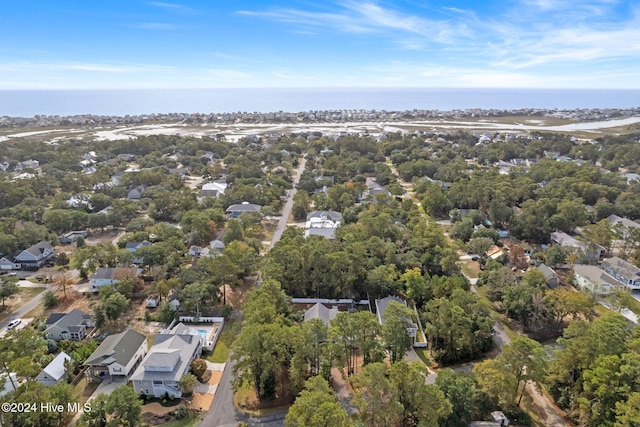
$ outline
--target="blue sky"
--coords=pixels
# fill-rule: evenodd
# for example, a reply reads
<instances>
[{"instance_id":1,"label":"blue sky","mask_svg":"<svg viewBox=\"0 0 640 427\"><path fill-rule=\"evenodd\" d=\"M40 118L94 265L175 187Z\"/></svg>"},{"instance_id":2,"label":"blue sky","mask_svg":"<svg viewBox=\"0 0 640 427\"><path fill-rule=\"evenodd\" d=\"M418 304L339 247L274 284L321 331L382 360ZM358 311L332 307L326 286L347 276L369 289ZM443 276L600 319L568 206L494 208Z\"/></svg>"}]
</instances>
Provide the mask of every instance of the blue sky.
<instances>
[{"instance_id":1,"label":"blue sky","mask_svg":"<svg viewBox=\"0 0 640 427\"><path fill-rule=\"evenodd\" d=\"M640 3L612 0L421 1L417 0L376 1L330 0L257 1L229 0L189 1L91 0L4 1L0 15L0 89L67 89L267 87L463 87L578 88L640 88Z\"/></svg>"}]
</instances>

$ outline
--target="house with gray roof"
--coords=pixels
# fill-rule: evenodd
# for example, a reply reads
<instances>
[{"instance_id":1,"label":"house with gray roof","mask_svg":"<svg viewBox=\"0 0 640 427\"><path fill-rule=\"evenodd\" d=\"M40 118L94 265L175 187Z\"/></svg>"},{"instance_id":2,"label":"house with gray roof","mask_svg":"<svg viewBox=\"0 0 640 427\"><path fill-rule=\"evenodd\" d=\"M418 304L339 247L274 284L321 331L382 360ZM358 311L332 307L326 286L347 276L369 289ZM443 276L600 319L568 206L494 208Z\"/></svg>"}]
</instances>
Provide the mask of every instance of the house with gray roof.
<instances>
[{"instance_id":1,"label":"house with gray roof","mask_svg":"<svg viewBox=\"0 0 640 427\"><path fill-rule=\"evenodd\" d=\"M148 354L137 368L131 377L132 384L136 393L161 397L166 394L176 397L181 397L182 393L179 383L182 377L189 372L190 366L194 359L200 356L202 348L202 341L198 334L184 333L186 327L182 328L175 327L172 331L155 335L153 344Z\"/></svg>"},{"instance_id":2,"label":"house with gray roof","mask_svg":"<svg viewBox=\"0 0 640 427\"><path fill-rule=\"evenodd\" d=\"M91 380L96 380L100 381L105 379L113 381L127 381L131 374L140 363L148 352L147 340L144 335L132 329L129 329L121 333L108 336L89 357L83 365L87 367L86 374Z\"/></svg>"},{"instance_id":3,"label":"house with gray roof","mask_svg":"<svg viewBox=\"0 0 640 427\"><path fill-rule=\"evenodd\" d=\"M239 217L242 213L252 213L256 212L260 214L261 206L257 204L252 204L248 202L244 202L239 204L234 204L228 207L226 210L227 215L231 218L235 218Z\"/></svg>"},{"instance_id":4,"label":"house with gray roof","mask_svg":"<svg viewBox=\"0 0 640 427\"><path fill-rule=\"evenodd\" d=\"M71 361L71 357L67 354L65 352L61 352L41 371L34 380L46 386L51 386L56 384L60 382L64 379L65 373L65 362Z\"/></svg>"},{"instance_id":5,"label":"house with gray roof","mask_svg":"<svg viewBox=\"0 0 640 427\"><path fill-rule=\"evenodd\" d=\"M56 341L67 340L80 341L86 337L93 327L93 316L78 309L74 309L68 313L55 313L50 316L45 323L46 327L44 332L47 339L52 339Z\"/></svg>"},{"instance_id":6,"label":"house with gray roof","mask_svg":"<svg viewBox=\"0 0 640 427\"><path fill-rule=\"evenodd\" d=\"M612 214L606 218L614 229L620 229L623 238L626 239L629 235L632 230L640 228L640 224L634 221L624 217L620 217L614 214Z\"/></svg>"},{"instance_id":7,"label":"house with gray roof","mask_svg":"<svg viewBox=\"0 0 640 427\"><path fill-rule=\"evenodd\" d=\"M606 249L599 245L579 240L559 230L551 234L551 242L560 246L570 248L581 253L588 262L595 262L599 261L606 251Z\"/></svg>"},{"instance_id":8,"label":"house with gray roof","mask_svg":"<svg viewBox=\"0 0 640 427\"><path fill-rule=\"evenodd\" d=\"M598 266L577 264L573 268L574 275L573 282L578 288L584 291L594 292L599 295L605 295L610 293L615 287L620 286L620 282L599 267Z\"/></svg>"},{"instance_id":9,"label":"house with gray roof","mask_svg":"<svg viewBox=\"0 0 640 427\"><path fill-rule=\"evenodd\" d=\"M383 326L385 319L384 315L390 303L394 302L402 305L407 308L407 302L395 296L388 296L382 299L375 299L376 314L379 324ZM407 319L407 332L411 340L412 345L414 344L417 333L418 327L411 319Z\"/></svg>"},{"instance_id":10,"label":"house with gray roof","mask_svg":"<svg viewBox=\"0 0 640 427\"><path fill-rule=\"evenodd\" d=\"M42 241L24 250L15 253L11 255L6 255L0 259L0 269L5 270L13 270L20 269L35 270L41 267L51 260L55 254L55 251L52 245L44 241Z\"/></svg>"},{"instance_id":11,"label":"house with gray roof","mask_svg":"<svg viewBox=\"0 0 640 427\"><path fill-rule=\"evenodd\" d=\"M559 285L559 279L555 271L543 263L536 267L544 276L549 287L549 288L554 289Z\"/></svg>"},{"instance_id":12,"label":"house with gray roof","mask_svg":"<svg viewBox=\"0 0 640 427\"><path fill-rule=\"evenodd\" d=\"M640 269L634 265L618 257L613 257L603 260L602 265L602 269L612 276L623 285L630 289L635 290L640 289Z\"/></svg>"},{"instance_id":13,"label":"house with gray roof","mask_svg":"<svg viewBox=\"0 0 640 427\"><path fill-rule=\"evenodd\" d=\"M152 245L152 243L146 240L144 240L140 242L127 242L125 245L125 249L130 252L133 253L137 252L140 249L144 247L148 247ZM138 265L143 263L145 258L141 257L133 257L135 258L131 261L135 264Z\"/></svg>"},{"instance_id":14,"label":"house with gray roof","mask_svg":"<svg viewBox=\"0 0 640 427\"><path fill-rule=\"evenodd\" d=\"M102 286L113 285L126 277L135 277L137 273L137 268L110 268L101 267L96 270L95 274L89 276L89 287L93 292L97 292Z\"/></svg>"},{"instance_id":15,"label":"house with gray roof","mask_svg":"<svg viewBox=\"0 0 640 427\"><path fill-rule=\"evenodd\" d=\"M335 230L340 227L342 218L341 213L333 211L315 211L307 214L307 220L305 224L305 237L308 237L312 235L317 235L333 240L335 236Z\"/></svg>"},{"instance_id":16,"label":"house with gray roof","mask_svg":"<svg viewBox=\"0 0 640 427\"><path fill-rule=\"evenodd\" d=\"M304 322L309 321L312 319L321 319L328 327L332 319L333 320L336 317L339 311L335 306L331 308L327 308L324 304L317 303L304 312Z\"/></svg>"},{"instance_id":17,"label":"house with gray roof","mask_svg":"<svg viewBox=\"0 0 640 427\"><path fill-rule=\"evenodd\" d=\"M147 187L146 185L142 184L131 189L128 193L127 198L129 199L136 200L141 199L142 195L146 189Z\"/></svg>"}]
</instances>

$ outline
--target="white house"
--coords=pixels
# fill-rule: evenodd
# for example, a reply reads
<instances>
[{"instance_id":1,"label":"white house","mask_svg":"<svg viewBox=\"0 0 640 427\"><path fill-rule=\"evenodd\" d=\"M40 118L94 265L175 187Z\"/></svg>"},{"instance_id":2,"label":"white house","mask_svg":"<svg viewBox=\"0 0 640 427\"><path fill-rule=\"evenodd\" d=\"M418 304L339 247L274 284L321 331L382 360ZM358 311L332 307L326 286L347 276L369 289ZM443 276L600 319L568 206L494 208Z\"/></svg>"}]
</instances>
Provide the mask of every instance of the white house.
<instances>
[{"instance_id":1,"label":"white house","mask_svg":"<svg viewBox=\"0 0 640 427\"><path fill-rule=\"evenodd\" d=\"M139 394L152 395L158 397L166 395L177 397L182 397L182 391L179 384L182 377L189 372L190 366L193 360L200 356L202 348L202 342L198 334L184 334L167 333L155 335L153 344L149 352L140 365L135 371L131 377L134 389Z\"/></svg>"},{"instance_id":2,"label":"white house","mask_svg":"<svg viewBox=\"0 0 640 427\"><path fill-rule=\"evenodd\" d=\"M86 374L90 379L97 380L126 381L148 352L146 337L132 329L129 329L124 332L106 337L100 345L89 357L85 362L84 366L88 367Z\"/></svg>"},{"instance_id":3,"label":"white house","mask_svg":"<svg viewBox=\"0 0 640 427\"><path fill-rule=\"evenodd\" d=\"M71 357L65 353L61 352L41 371L35 379L38 382L46 386L51 386L56 384L63 380L65 373L65 361L71 361Z\"/></svg>"},{"instance_id":4,"label":"white house","mask_svg":"<svg viewBox=\"0 0 640 427\"><path fill-rule=\"evenodd\" d=\"M207 197L216 197L216 198L225 193L226 187L227 189L228 184L224 182L210 182L212 183L207 183L203 185L199 194L200 196Z\"/></svg>"}]
</instances>

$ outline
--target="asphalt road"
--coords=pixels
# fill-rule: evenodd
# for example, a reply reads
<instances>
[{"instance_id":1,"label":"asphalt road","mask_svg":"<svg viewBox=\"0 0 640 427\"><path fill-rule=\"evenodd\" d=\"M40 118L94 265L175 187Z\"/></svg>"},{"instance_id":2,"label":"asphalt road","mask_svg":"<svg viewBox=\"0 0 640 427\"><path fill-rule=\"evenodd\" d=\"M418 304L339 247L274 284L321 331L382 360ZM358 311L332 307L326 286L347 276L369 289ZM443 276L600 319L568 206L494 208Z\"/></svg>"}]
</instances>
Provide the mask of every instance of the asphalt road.
<instances>
[{"instance_id":1,"label":"asphalt road","mask_svg":"<svg viewBox=\"0 0 640 427\"><path fill-rule=\"evenodd\" d=\"M295 175L293 179L293 189L289 192L287 200L283 209L281 217L277 225L269 247L269 249L273 248L276 242L278 242L287 226L288 221L293 207L293 198L297 191L298 190L294 187L299 183L301 175L304 170L306 163L306 159L303 155L298 167L295 171Z\"/></svg>"},{"instance_id":2,"label":"asphalt road","mask_svg":"<svg viewBox=\"0 0 640 427\"><path fill-rule=\"evenodd\" d=\"M43 291L19 308L10 314L3 320L0 323L0 334L5 335L7 325L13 320L23 318L28 312L32 310L39 305L42 300L44 291ZM30 282L20 280L18 284L22 287L45 287L45 290L55 290L55 286L40 285L36 285Z\"/></svg>"},{"instance_id":3,"label":"asphalt road","mask_svg":"<svg viewBox=\"0 0 640 427\"><path fill-rule=\"evenodd\" d=\"M227 361L220 381L217 387L214 399L211 407L200 424L201 427L235 427L241 422L247 422L250 426L273 427L279 427L283 426L284 413L261 418L260 419L251 417L237 410L233 402L233 392L231 387L232 371L234 364L230 356ZM274 232L269 248L270 249L279 241L287 225L293 206L293 198L296 193L295 187L298 183L306 164L306 159L303 157L295 171L293 182L293 188L289 193L279 221Z\"/></svg>"}]
</instances>

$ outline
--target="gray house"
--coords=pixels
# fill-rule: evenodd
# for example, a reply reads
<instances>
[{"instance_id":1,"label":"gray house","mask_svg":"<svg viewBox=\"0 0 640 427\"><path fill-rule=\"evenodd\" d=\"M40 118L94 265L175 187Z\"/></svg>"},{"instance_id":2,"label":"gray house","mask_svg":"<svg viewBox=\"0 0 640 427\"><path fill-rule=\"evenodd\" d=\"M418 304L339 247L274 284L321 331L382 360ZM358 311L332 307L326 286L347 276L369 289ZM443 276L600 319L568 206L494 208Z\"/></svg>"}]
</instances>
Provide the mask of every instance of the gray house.
<instances>
[{"instance_id":1,"label":"gray house","mask_svg":"<svg viewBox=\"0 0 640 427\"><path fill-rule=\"evenodd\" d=\"M65 375L65 361L71 361L71 357L65 353L61 352L41 371L35 379L38 382L46 386L51 386L56 384L62 381Z\"/></svg>"},{"instance_id":2,"label":"gray house","mask_svg":"<svg viewBox=\"0 0 640 427\"><path fill-rule=\"evenodd\" d=\"M155 335L153 344L148 354L132 375L131 380L136 393L160 397L166 395L177 397L182 397L182 392L179 383L181 379L189 370L192 361L201 355L202 342L198 334L179 334L167 333ZM175 329L179 331L180 327Z\"/></svg>"},{"instance_id":3,"label":"gray house","mask_svg":"<svg viewBox=\"0 0 640 427\"><path fill-rule=\"evenodd\" d=\"M253 213L255 212L260 213L261 206L256 204L252 204L248 202L244 202L240 204L236 204L229 206L226 210L226 212L230 218L235 218L239 217L242 213Z\"/></svg>"},{"instance_id":4,"label":"gray house","mask_svg":"<svg viewBox=\"0 0 640 427\"><path fill-rule=\"evenodd\" d=\"M67 340L79 341L85 338L94 325L92 316L78 309L75 309L68 313L54 313L47 319L46 323L45 335L48 339L52 339L56 341Z\"/></svg>"},{"instance_id":5,"label":"gray house","mask_svg":"<svg viewBox=\"0 0 640 427\"><path fill-rule=\"evenodd\" d=\"M336 317L339 311L338 311L337 307L328 308L323 304L317 303L304 312L304 321L309 321L312 319L321 319L328 327L332 319L333 320Z\"/></svg>"},{"instance_id":6,"label":"gray house","mask_svg":"<svg viewBox=\"0 0 640 427\"><path fill-rule=\"evenodd\" d=\"M613 257L604 260L602 263L602 269L612 276L623 285L632 290L636 290L640 289L640 269L634 265L618 257Z\"/></svg>"},{"instance_id":7,"label":"gray house","mask_svg":"<svg viewBox=\"0 0 640 427\"><path fill-rule=\"evenodd\" d=\"M143 184L138 186L131 189L128 193L127 198L129 199L136 200L141 199L142 195L146 189L146 185Z\"/></svg>"},{"instance_id":8,"label":"gray house","mask_svg":"<svg viewBox=\"0 0 640 427\"><path fill-rule=\"evenodd\" d=\"M536 267L544 276L550 289L554 289L558 286L559 282L559 278L554 271L543 263Z\"/></svg>"},{"instance_id":9,"label":"gray house","mask_svg":"<svg viewBox=\"0 0 640 427\"><path fill-rule=\"evenodd\" d=\"M89 357L84 364L87 368L86 375L92 380L96 380L100 381L106 379L113 381L127 381L130 375L140 363L148 351L146 337L132 329L129 329L121 333L108 336L100 345Z\"/></svg>"},{"instance_id":10,"label":"gray house","mask_svg":"<svg viewBox=\"0 0 640 427\"><path fill-rule=\"evenodd\" d=\"M54 256L55 252L53 246L46 242L42 241L24 250L17 252L12 255L8 255L0 258L0 269L6 270L11 269L28 269L35 270L44 265Z\"/></svg>"}]
</instances>

